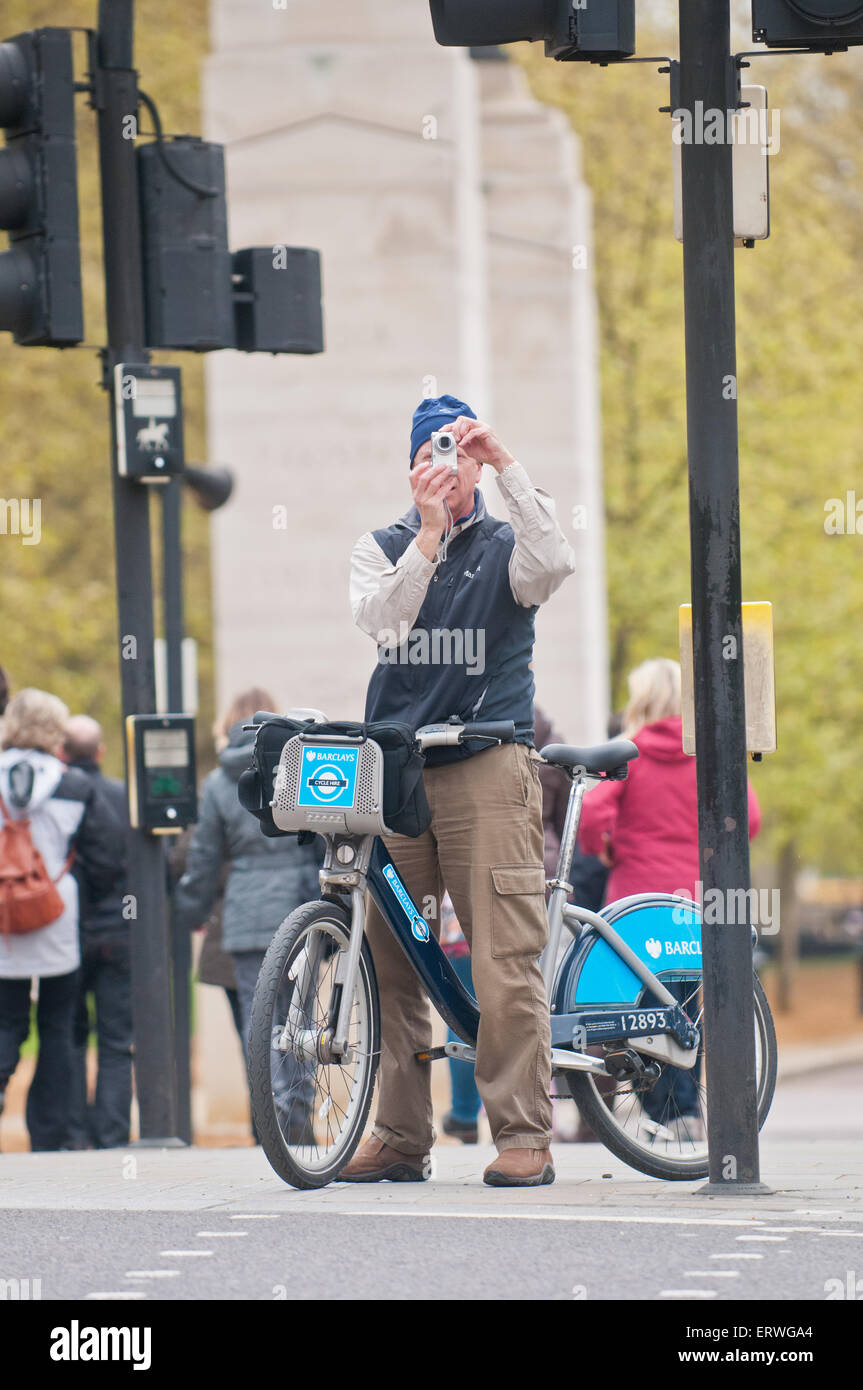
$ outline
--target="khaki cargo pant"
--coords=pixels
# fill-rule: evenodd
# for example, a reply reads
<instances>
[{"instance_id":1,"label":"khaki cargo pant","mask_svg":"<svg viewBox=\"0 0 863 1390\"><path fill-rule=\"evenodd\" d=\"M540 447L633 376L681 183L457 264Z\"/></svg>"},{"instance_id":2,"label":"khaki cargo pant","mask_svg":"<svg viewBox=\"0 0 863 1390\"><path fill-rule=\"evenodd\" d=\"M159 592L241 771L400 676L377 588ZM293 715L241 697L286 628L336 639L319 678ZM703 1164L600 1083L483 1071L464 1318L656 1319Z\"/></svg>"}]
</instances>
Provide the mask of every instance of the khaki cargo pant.
<instances>
[{"instance_id":1,"label":"khaki cargo pant","mask_svg":"<svg viewBox=\"0 0 863 1390\"><path fill-rule=\"evenodd\" d=\"M386 837L387 848L415 903L439 937L442 888L449 891L459 923L470 946L474 988L481 1014L474 1075L498 1150L515 1147L546 1148L551 1138L550 1029L546 989L536 960L547 941L544 883L541 787L535 761L524 744L505 744L459 762L425 770L424 781L432 815L431 828L419 838ZM432 1046L430 1006L402 950L377 908L367 897L367 934L374 957L382 1010L382 1051L378 1076L379 1091L374 1135L405 1154L426 1154L434 1141L429 1064L415 1061L415 1053Z\"/></svg>"}]
</instances>

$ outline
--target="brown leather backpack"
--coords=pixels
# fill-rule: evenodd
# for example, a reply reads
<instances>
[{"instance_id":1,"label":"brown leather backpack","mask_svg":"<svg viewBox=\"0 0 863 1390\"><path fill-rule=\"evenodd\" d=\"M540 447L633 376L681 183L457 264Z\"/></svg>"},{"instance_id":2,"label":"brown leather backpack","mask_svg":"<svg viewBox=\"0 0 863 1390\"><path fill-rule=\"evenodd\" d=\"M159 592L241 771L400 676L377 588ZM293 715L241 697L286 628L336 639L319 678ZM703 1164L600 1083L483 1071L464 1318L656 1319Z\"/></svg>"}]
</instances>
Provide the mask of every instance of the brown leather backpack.
<instances>
[{"instance_id":1,"label":"brown leather backpack","mask_svg":"<svg viewBox=\"0 0 863 1390\"><path fill-rule=\"evenodd\" d=\"M73 856L71 852L55 881L50 878L42 857L32 840L29 819L11 819L1 795L0 806L4 819L0 832L0 931L1 935L23 934L45 927L58 919L63 913L65 905L56 884L70 866Z\"/></svg>"}]
</instances>

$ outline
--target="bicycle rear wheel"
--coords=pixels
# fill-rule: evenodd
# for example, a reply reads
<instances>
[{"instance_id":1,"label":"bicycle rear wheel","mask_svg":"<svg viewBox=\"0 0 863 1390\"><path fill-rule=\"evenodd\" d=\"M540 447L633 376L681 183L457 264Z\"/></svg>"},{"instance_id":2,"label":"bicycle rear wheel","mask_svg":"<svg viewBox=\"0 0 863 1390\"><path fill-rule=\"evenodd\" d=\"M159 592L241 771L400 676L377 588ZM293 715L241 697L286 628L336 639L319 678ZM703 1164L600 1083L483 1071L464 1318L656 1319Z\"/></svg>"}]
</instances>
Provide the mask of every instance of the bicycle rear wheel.
<instances>
[{"instance_id":1,"label":"bicycle rear wheel","mask_svg":"<svg viewBox=\"0 0 863 1390\"><path fill-rule=\"evenodd\" d=\"M567 1084L580 1112L602 1143L617 1157L646 1175L669 1180L695 1180L708 1175L707 1130L708 1095L706 1086L701 976L693 973L668 986L678 993L682 1008L701 1031L701 1044L692 1071L664 1063L659 1080L653 1085L634 1080L619 1084L614 1095L603 1098L594 1077L587 1073L565 1072ZM775 1031L769 1006L759 979L753 974L756 1079L759 1128L763 1125L772 1101L776 1081L777 1055ZM638 1039L626 1044L638 1052Z\"/></svg>"},{"instance_id":2,"label":"bicycle rear wheel","mask_svg":"<svg viewBox=\"0 0 863 1390\"><path fill-rule=\"evenodd\" d=\"M367 941L362 943L347 1036L348 1054L341 1060L333 1058L328 1047L344 987L337 981L338 964L349 943L350 913L341 904L319 900L296 909L279 927L262 964L251 1013L248 1058L248 1072L253 1117L262 1146L271 1166L284 1181L298 1188L319 1188L336 1179L352 1155L362 1135L372 1098L380 1048L380 1013L375 972Z\"/></svg>"}]
</instances>

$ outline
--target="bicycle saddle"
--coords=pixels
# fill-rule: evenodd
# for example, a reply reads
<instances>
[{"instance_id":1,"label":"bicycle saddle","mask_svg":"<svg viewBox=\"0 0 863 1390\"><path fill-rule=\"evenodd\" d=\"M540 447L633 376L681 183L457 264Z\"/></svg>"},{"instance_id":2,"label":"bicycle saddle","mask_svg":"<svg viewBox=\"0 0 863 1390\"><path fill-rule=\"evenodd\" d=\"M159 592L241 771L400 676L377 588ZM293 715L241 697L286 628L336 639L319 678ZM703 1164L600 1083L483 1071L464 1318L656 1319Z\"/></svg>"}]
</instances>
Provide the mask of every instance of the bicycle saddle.
<instances>
[{"instance_id":1,"label":"bicycle saddle","mask_svg":"<svg viewBox=\"0 0 863 1390\"><path fill-rule=\"evenodd\" d=\"M603 773L612 780L623 780L627 774L626 764L638 756L638 749L630 740L619 738L590 748L559 744L548 744L540 750L540 755L548 763L569 770L581 767L589 776Z\"/></svg>"}]
</instances>

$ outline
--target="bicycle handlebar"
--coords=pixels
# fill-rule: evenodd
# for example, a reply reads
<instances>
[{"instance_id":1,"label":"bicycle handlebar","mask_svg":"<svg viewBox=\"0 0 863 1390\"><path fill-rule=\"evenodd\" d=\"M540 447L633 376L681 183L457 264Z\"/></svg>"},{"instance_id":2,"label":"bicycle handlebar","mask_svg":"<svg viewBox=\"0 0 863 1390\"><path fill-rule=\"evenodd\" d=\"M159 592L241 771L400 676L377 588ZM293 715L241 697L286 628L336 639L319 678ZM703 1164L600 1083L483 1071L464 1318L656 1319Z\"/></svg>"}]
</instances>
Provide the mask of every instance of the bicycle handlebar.
<instances>
[{"instance_id":1,"label":"bicycle handlebar","mask_svg":"<svg viewBox=\"0 0 863 1390\"><path fill-rule=\"evenodd\" d=\"M475 737L495 739L502 743L515 741L515 725L513 720L499 721L475 722L463 725L462 739Z\"/></svg>"},{"instance_id":2,"label":"bicycle handlebar","mask_svg":"<svg viewBox=\"0 0 863 1390\"><path fill-rule=\"evenodd\" d=\"M456 746L468 739L483 739L496 743L513 742L515 735L514 721L500 721L472 722L463 724L455 723L446 723L424 726L416 731L416 739L421 749L442 746Z\"/></svg>"}]
</instances>

